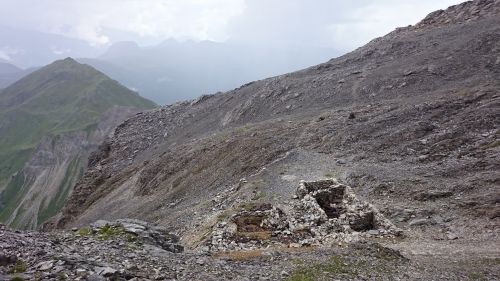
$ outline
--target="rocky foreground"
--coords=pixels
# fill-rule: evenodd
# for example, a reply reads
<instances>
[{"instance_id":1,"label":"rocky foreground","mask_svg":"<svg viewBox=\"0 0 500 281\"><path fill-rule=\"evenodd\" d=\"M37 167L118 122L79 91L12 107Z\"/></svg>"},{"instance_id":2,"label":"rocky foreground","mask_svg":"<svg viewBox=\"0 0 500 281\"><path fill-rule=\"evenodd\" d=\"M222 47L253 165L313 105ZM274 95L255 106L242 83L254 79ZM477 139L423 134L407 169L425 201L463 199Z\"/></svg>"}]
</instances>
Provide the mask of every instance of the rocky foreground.
<instances>
[{"instance_id":1,"label":"rocky foreground","mask_svg":"<svg viewBox=\"0 0 500 281\"><path fill-rule=\"evenodd\" d=\"M305 280L497 280L500 276L500 262L497 249L479 241L466 241L454 236L446 240L416 241L406 235L372 205L357 198L352 189L333 178L301 183L291 201L287 205L248 204L241 210L227 217L221 217L203 243L195 247L185 249L180 238L165 228L135 219L121 219L114 221L99 220L87 226L66 231L46 232L22 232L0 227L0 280L288 280L292 281Z\"/></svg>"},{"instance_id":2,"label":"rocky foreground","mask_svg":"<svg viewBox=\"0 0 500 281\"><path fill-rule=\"evenodd\" d=\"M171 235L159 235L160 231L144 227L144 222L133 221L105 223L101 222L77 230L47 233L14 231L1 226L0 231L0 280L498 280L500 276L499 258L484 257L480 259L459 255L440 255L437 250L433 255L408 254L395 250L406 242L393 239L364 239L358 242L330 247L271 247L254 250L245 250L226 252L179 251L183 248L175 244L176 238ZM423 244L418 246L424 248Z\"/></svg>"}]
</instances>

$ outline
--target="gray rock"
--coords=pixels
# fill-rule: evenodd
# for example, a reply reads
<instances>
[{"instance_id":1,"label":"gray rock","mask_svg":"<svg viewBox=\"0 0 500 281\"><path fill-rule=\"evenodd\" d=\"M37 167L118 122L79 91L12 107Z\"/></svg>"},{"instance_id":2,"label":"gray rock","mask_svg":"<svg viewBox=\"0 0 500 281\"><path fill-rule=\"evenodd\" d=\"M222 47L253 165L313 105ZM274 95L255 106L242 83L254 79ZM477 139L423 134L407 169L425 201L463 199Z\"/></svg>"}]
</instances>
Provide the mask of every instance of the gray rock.
<instances>
[{"instance_id":1,"label":"gray rock","mask_svg":"<svg viewBox=\"0 0 500 281\"><path fill-rule=\"evenodd\" d=\"M48 261L47 261L39 263L36 267L40 270L42 271L46 271L52 268L54 264L54 261L50 261L52 260Z\"/></svg>"},{"instance_id":2,"label":"gray rock","mask_svg":"<svg viewBox=\"0 0 500 281\"><path fill-rule=\"evenodd\" d=\"M412 226L418 226L429 225L433 224L433 221L429 219L425 218L420 218L422 219L414 219L409 222L409 225Z\"/></svg>"},{"instance_id":3,"label":"gray rock","mask_svg":"<svg viewBox=\"0 0 500 281\"><path fill-rule=\"evenodd\" d=\"M108 221L104 220L98 220L89 225L95 229L99 229L112 224Z\"/></svg>"},{"instance_id":4,"label":"gray rock","mask_svg":"<svg viewBox=\"0 0 500 281\"><path fill-rule=\"evenodd\" d=\"M99 267L94 270L98 273L96 274L106 277L110 276L118 272L117 270L110 267Z\"/></svg>"}]
</instances>

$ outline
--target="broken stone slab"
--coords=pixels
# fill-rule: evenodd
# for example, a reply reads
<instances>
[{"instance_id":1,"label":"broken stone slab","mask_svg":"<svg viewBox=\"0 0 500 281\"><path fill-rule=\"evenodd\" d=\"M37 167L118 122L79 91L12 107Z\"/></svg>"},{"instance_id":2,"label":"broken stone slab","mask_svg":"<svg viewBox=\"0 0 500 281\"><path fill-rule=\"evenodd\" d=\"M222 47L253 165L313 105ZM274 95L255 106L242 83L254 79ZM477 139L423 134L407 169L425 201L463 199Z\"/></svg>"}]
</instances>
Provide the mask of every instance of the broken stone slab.
<instances>
[{"instance_id":1,"label":"broken stone slab","mask_svg":"<svg viewBox=\"0 0 500 281\"><path fill-rule=\"evenodd\" d=\"M431 225L435 223L433 220L426 218L423 218L419 219L414 219L409 222L409 225L412 226L418 226Z\"/></svg>"},{"instance_id":2,"label":"broken stone slab","mask_svg":"<svg viewBox=\"0 0 500 281\"><path fill-rule=\"evenodd\" d=\"M436 190L438 191L427 191L420 193L415 196L414 197L415 200L422 201L434 200L451 196L454 194L450 191L442 191Z\"/></svg>"},{"instance_id":3,"label":"broken stone slab","mask_svg":"<svg viewBox=\"0 0 500 281\"><path fill-rule=\"evenodd\" d=\"M42 271L46 271L51 269L53 267L54 263L54 261L44 261L46 262L42 262L36 265L35 267Z\"/></svg>"},{"instance_id":4,"label":"broken stone slab","mask_svg":"<svg viewBox=\"0 0 500 281\"><path fill-rule=\"evenodd\" d=\"M95 272L99 275L106 277L108 277L117 273L119 271L110 267L96 267L95 270Z\"/></svg>"}]
</instances>

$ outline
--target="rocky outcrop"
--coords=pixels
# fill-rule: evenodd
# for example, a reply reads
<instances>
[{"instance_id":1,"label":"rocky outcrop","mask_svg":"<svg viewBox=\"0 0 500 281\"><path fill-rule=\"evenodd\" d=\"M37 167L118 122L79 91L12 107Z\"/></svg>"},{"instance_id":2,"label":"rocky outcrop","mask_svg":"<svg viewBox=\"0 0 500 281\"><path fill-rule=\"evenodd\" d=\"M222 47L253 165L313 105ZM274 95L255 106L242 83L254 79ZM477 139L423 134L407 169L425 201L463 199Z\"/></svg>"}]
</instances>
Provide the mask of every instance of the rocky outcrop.
<instances>
[{"instance_id":1,"label":"rocky outcrop","mask_svg":"<svg viewBox=\"0 0 500 281\"><path fill-rule=\"evenodd\" d=\"M357 198L350 187L339 183L333 179L326 179L317 181L301 182L292 201L286 203L286 205L274 206L270 204L259 204L250 206L245 210L236 213L229 220L218 223L208 241L208 246L207 250L218 251L258 249L272 246L298 247L305 246L331 246L340 243L356 242L361 239L373 237L393 237L402 235L402 231L389 221L372 205Z\"/></svg>"},{"instance_id":2,"label":"rocky outcrop","mask_svg":"<svg viewBox=\"0 0 500 281\"><path fill-rule=\"evenodd\" d=\"M112 222L101 220L92 223L88 229L84 229L89 235L96 234L117 233L121 234L126 233L131 234L132 240L158 247L170 252L176 253L183 252L184 248L179 243L179 238L174 234L170 233L164 228L152 225L149 223L135 219L119 219L119 220Z\"/></svg>"}]
</instances>

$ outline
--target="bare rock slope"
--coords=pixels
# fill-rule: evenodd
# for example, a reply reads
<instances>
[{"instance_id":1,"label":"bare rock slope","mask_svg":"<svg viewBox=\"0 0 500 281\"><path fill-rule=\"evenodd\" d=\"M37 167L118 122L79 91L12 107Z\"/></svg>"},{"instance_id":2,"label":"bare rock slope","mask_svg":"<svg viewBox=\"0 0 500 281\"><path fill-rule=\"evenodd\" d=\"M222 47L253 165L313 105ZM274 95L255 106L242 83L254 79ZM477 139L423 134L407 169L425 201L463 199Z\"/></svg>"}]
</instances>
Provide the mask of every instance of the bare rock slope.
<instances>
[{"instance_id":1,"label":"bare rock slope","mask_svg":"<svg viewBox=\"0 0 500 281\"><path fill-rule=\"evenodd\" d=\"M93 156L88 170L79 182L62 213L45 228L65 228L85 225L98 219L138 218L163 225L178 234L186 248L204 248L221 222L229 222L244 210L253 212L252 206L263 204L288 205L301 180L314 181L334 177L351 187L356 196L369 203L406 235L402 240L382 240L410 256L429 256L456 259L467 256L471 261L498 257L499 196L500 46L500 0L481 0L468 2L431 14L417 25L398 29L346 55L304 70L247 84L237 89L140 113L119 126L113 138L104 143ZM255 235L248 238L255 242L264 238Z\"/></svg>"}]
</instances>

